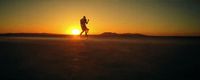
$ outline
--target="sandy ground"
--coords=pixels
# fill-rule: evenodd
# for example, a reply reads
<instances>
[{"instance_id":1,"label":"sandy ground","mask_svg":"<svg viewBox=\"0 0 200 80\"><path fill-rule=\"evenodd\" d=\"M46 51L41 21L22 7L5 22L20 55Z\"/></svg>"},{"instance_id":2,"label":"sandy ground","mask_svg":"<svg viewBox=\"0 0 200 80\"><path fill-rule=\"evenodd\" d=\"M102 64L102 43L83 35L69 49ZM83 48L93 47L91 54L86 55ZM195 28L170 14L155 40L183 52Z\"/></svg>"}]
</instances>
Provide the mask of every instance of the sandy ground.
<instances>
[{"instance_id":1,"label":"sandy ground","mask_svg":"<svg viewBox=\"0 0 200 80\"><path fill-rule=\"evenodd\" d=\"M10 79L15 80L185 80L190 80L199 79L199 75L200 55L200 40L182 39L89 39L88 40L82 39L77 39L41 38L0 38L0 64L1 62L0 70L0 80L6 80Z\"/></svg>"}]
</instances>

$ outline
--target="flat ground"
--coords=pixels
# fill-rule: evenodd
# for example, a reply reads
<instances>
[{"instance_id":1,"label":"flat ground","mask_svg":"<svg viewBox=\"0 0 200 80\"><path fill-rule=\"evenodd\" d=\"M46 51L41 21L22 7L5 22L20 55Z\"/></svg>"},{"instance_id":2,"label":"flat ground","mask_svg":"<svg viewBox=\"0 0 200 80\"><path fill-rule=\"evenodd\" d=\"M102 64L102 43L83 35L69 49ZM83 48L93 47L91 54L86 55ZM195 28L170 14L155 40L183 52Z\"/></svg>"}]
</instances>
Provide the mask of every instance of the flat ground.
<instances>
[{"instance_id":1,"label":"flat ground","mask_svg":"<svg viewBox=\"0 0 200 80\"><path fill-rule=\"evenodd\" d=\"M0 38L0 61L1 65L0 68L1 80L5 80L9 79L16 80L184 80L192 80L199 78L200 52L200 39L138 39L140 38L132 39L90 39L86 40L82 39L77 39L41 38Z\"/></svg>"}]
</instances>

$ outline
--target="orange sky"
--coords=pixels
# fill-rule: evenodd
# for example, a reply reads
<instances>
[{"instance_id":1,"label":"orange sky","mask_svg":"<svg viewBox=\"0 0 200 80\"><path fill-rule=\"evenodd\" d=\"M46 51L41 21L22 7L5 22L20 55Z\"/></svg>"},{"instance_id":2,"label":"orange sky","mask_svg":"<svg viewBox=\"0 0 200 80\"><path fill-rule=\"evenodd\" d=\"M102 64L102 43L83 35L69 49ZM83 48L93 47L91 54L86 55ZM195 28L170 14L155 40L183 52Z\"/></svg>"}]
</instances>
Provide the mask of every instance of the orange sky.
<instances>
[{"instance_id":1,"label":"orange sky","mask_svg":"<svg viewBox=\"0 0 200 80\"><path fill-rule=\"evenodd\" d=\"M176 1L154 0L150 1L146 0L137 1L139 0L78 0L30 0L10 1L4 0L6 1L0 1L0 18L1 16L0 25L0 33L46 33L67 34L71 34L72 29L77 29L81 30L79 23L80 17L85 16L90 19L88 26L90 30L90 34L99 34L105 32L128 33L138 33L150 35L200 35L200 27L199 20L200 16L198 15L200 6L194 2L189 2L185 0Z\"/></svg>"}]
</instances>

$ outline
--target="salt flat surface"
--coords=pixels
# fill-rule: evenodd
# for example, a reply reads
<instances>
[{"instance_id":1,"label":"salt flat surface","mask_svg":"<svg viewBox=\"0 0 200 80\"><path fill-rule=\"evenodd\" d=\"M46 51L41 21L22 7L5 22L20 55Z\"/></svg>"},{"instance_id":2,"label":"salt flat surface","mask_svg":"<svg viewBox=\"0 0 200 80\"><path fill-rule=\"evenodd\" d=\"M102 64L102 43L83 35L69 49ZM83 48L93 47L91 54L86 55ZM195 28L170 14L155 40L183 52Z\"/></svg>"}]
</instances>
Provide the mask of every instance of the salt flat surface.
<instances>
[{"instance_id":1,"label":"salt flat surface","mask_svg":"<svg viewBox=\"0 0 200 80\"><path fill-rule=\"evenodd\" d=\"M1 51L0 54L1 72L0 72L2 79L27 80L178 80L176 79L183 80L198 79L198 71L200 51L200 41L192 39L147 39L143 38L127 39L110 39L90 38L86 39L78 38L50 38L14 37L6 38L0 38L0 47Z\"/></svg>"}]
</instances>

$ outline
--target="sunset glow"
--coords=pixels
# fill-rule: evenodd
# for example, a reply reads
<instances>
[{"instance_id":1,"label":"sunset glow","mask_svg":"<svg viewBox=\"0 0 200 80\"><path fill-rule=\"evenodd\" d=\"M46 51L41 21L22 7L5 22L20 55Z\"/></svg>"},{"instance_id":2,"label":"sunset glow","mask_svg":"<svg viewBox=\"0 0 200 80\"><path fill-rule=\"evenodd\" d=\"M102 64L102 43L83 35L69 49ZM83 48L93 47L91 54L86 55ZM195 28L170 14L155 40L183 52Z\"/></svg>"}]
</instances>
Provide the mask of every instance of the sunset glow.
<instances>
[{"instance_id":1,"label":"sunset glow","mask_svg":"<svg viewBox=\"0 0 200 80\"><path fill-rule=\"evenodd\" d=\"M21 1L15 0L11 1L7 0L2 0L0 3L0 12L1 10L0 17L1 17L0 24L0 33L45 33L68 34L72 34L72 28L80 29L80 19L84 16L91 20L87 25L90 30L89 34L100 34L104 32L129 33L137 33L151 35L159 35L163 36L168 35L200 35L200 30L199 17L200 12L199 10L200 6L197 2L193 1L189 2L185 0L172 1L164 0L83 0L24 0L19 0ZM79 34L76 30L74 34Z\"/></svg>"},{"instance_id":2,"label":"sunset glow","mask_svg":"<svg viewBox=\"0 0 200 80\"><path fill-rule=\"evenodd\" d=\"M77 29L73 29L72 31L72 35L79 35L80 33L81 32Z\"/></svg>"}]
</instances>

